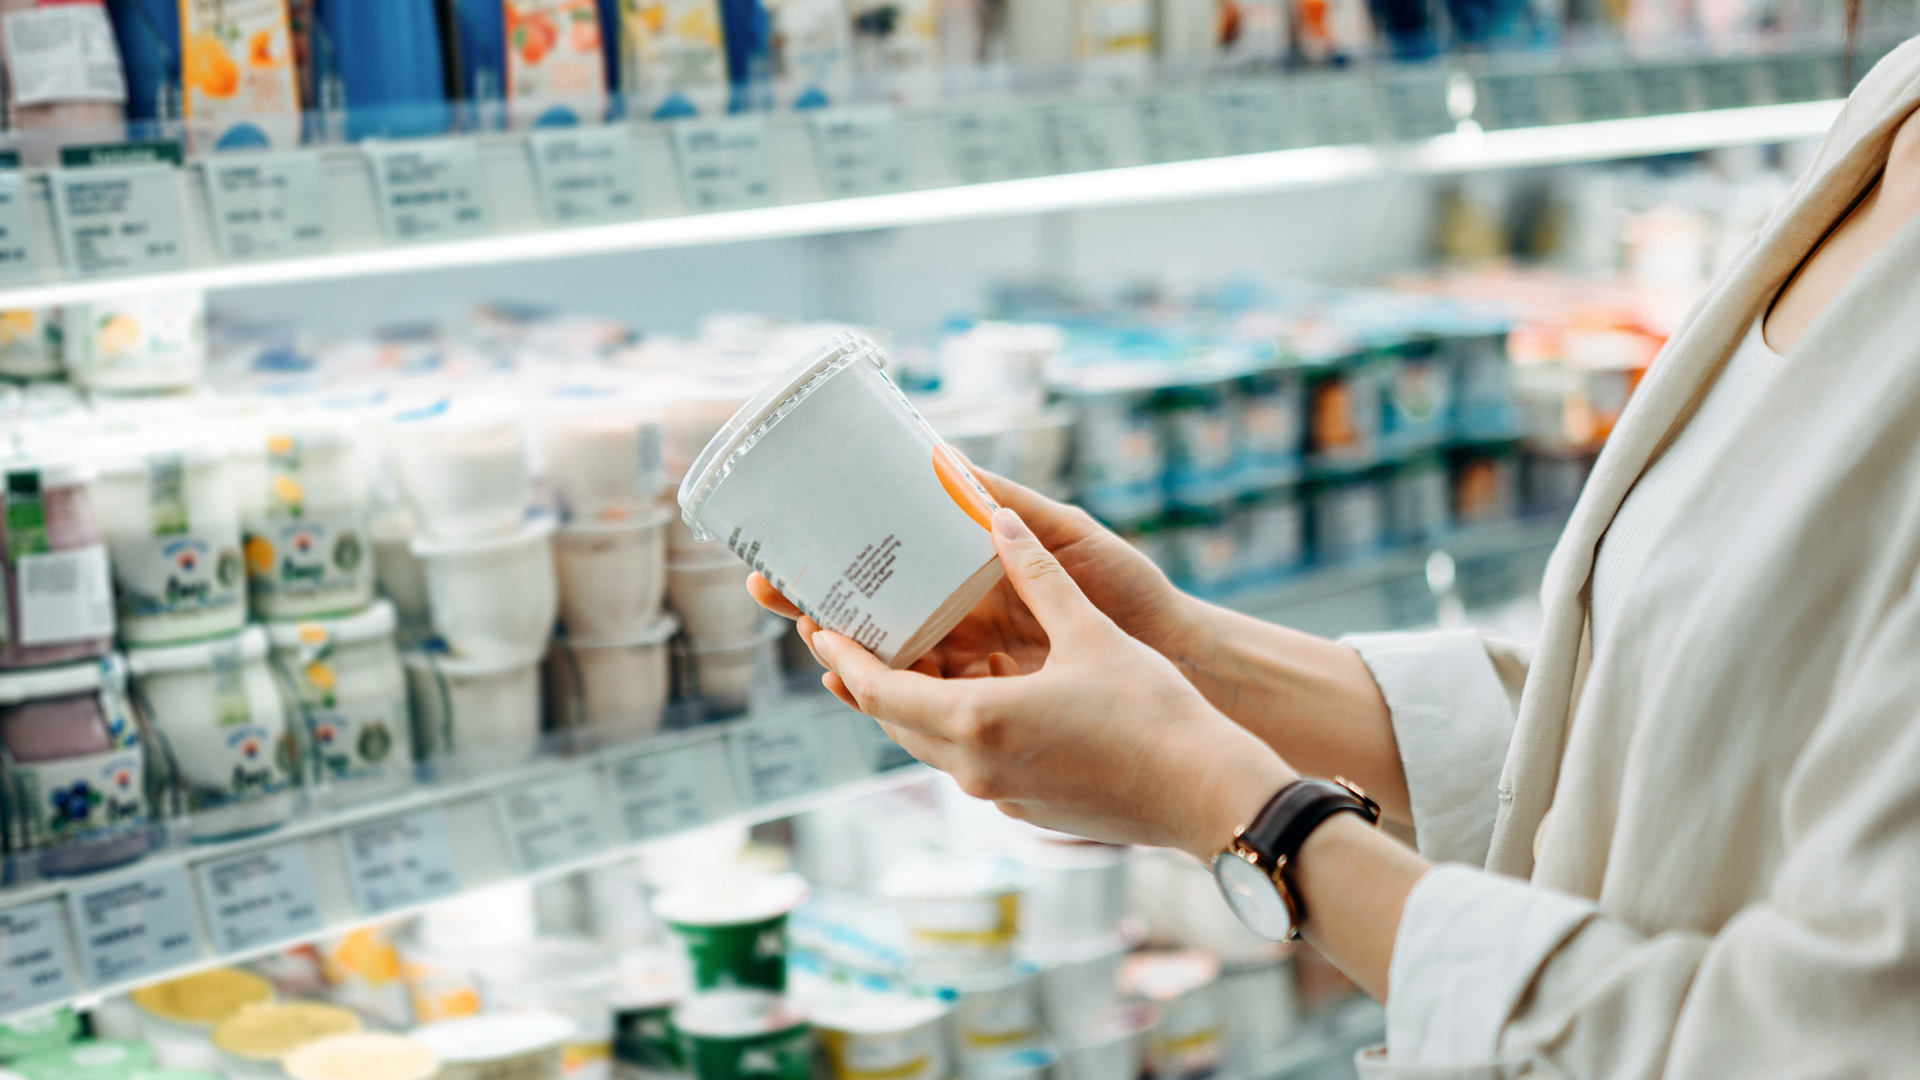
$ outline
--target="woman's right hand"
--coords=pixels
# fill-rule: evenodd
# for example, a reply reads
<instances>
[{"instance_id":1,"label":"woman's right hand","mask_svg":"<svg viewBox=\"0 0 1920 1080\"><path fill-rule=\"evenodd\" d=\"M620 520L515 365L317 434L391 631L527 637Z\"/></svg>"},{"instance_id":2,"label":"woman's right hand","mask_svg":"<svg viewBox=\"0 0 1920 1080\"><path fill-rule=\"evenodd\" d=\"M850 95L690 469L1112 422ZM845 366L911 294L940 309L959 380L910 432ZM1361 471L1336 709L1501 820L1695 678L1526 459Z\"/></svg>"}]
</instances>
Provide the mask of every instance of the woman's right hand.
<instances>
[{"instance_id":1,"label":"woman's right hand","mask_svg":"<svg viewBox=\"0 0 1920 1080\"><path fill-rule=\"evenodd\" d=\"M1058 503L1016 483L975 468L975 474L999 504L1013 509L1098 609L1132 637L1165 654L1190 620L1193 601L1177 590L1153 561L1080 509ZM1008 580L1003 579L947 637L914 666L917 671L949 678L978 677L1006 673L989 669L989 657L998 652L1011 658L1023 673L1036 671L1045 663L1049 650L1048 635ZM809 640L818 628L787 599L756 573L748 581L750 593L767 610L801 622L801 633Z\"/></svg>"}]
</instances>

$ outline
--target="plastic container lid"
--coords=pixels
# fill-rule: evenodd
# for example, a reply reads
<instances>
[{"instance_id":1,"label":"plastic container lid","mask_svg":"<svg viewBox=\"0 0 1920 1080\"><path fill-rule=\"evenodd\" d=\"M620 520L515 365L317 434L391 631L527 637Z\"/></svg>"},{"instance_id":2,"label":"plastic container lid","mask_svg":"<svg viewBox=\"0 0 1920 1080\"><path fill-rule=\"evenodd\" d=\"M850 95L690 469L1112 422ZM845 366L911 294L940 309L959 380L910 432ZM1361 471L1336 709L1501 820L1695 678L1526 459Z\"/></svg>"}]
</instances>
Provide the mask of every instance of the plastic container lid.
<instances>
[{"instance_id":1,"label":"plastic container lid","mask_svg":"<svg viewBox=\"0 0 1920 1080\"><path fill-rule=\"evenodd\" d=\"M97 442L93 460L98 476L104 477L145 474L151 459L157 456L178 456L186 466L203 466L226 462L230 454L216 440L204 434L172 427L141 428L120 437L102 437Z\"/></svg>"},{"instance_id":2,"label":"plastic container lid","mask_svg":"<svg viewBox=\"0 0 1920 1080\"><path fill-rule=\"evenodd\" d=\"M321 1038L360 1031L362 1022L356 1013L342 1007L311 1002L280 1003L245 1007L218 1025L212 1033L213 1044L222 1051L244 1059L276 1062L297 1048Z\"/></svg>"},{"instance_id":3,"label":"plastic container lid","mask_svg":"<svg viewBox=\"0 0 1920 1080\"><path fill-rule=\"evenodd\" d=\"M37 1052L61 1048L73 1042L80 1033L80 1019L71 1008L62 1007L49 1011L0 1021L0 1060L12 1060Z\"/></svg>"},{"instance_id":4,"label":"plastic container lid","mask_svg":"<svg viewBox=\"0 0 1920 1080\"><path fill-rule=\"evenodd\" d=\"M617 648L660 645L672 638L680 625L677 617L669 612L650 626L626 635L590 637L570 637L563 634L557 635L554 640L557 646L573 649Z\"/></svg>"},{"instance_id":5,"label":"plastic container lid","mask_svg":"<svg viewBox=\"0 0 1920 1080\"><path fill-rule=\"evenodd\" d=\"M810 1021L817 1027L858 1035L881 1036L908 1032L936 1022L948 1012L948 1006L936 1000L895 993L854 995L815 1008Z\"/></svg>"},{"instance_id":6,"label":"plastic container lid","mask_svg":"<svg viewBox=\"0 0 1920 1080\"><path fill-rule=\"evenodd\" d=\"M134 1003L147 1014L177 1023L209 1027L233 1015L247 1005L263 1003L271 1000L273 991L270 983L261 976L235 968L219 968L139 988L130 995Z\"/></svg>"},{"instance_id":7,"label":"plastic container lid","mask_svg":"<svg viewBox=\"0 0 1920 1080\"><path fill-rule=\"evenodd\" d=\"M265 658L269 646L266 631L258 625L249 625L234 635L184 644L150 648L130 648L127 653L129 668L136 675L182 672L212 667L217 650L230 648L237 644L243 660L251 661Z\"/></svg>"},{"instance_id":8,"label":"plastic container lid","mask_svg":"<svg viewBox=\"0 0 1920 1080\"><path fill-rule=\"evenodd\" d=\"M498 536L452 540L436 540L423 534L415 535L409 542L409 549L415 557L425 559L438 557L486 554L532 545L548 539L556 531L556 521L551 517L543 514L527 518L517 531Z\"/></svg>"},{"instance_id":9,"label":"plastic container lid","mask_svg":"<svg viewBox=\"0 0 1920 1080\"><path fill-rule=\"evenodd\" d=\"M354 644L393 636L397 623L393 605L387 599L377 599L360 611L343 616L269 622L264 625L276 649L286 650L298 649L303 646L317 647L327 641L339 645Z\"/></svg>"},{"instance_id":10,"label":"plastic container lid","mask_svg":"<svg viewBox=\"0 0 1920 1080\"><path fill-rule=\"evenodd\" d=\"M652 905L659 917L673 924L687 926L724 926L763 922L789 913L804 903L810 894L810 886L800 874L789 872L776 875L735 876L669 890L656 897Z\"/></svg>"},{"instance_id":11,"label":"plastic container lid","mask_svg":"<svg viewBox=\"0 0 1920 1080\"><path fill-rule=\"evenodd\" d=\"M793 624L784 618L768 615L751 635L743 639L692 642L688 651L697 656L712 654L738 652L756 649L778 640L787 633Z\"/></svg>"},{"instance_id":12,"label":"plastic container lid","mask_svg":"<svg viewBox=\"0 0 1920 1080\"><path fill-rule=\"evenodd\" d=\"M1017 863L1003 858L910 857L897 862L881 875L878 885L881 894L894 899L952 899L993 898L1021 891L1027 886L1026 877Z\"/></svg>"},{"instance_id":13,"label":"plastic container lid","mask_svg":"<svg viewBox=\"0 0 1920 1080\"><path fill-rule=\"evenodd\" d=\"M127 1080L136 1073L153 1065L156 1057L151 1047L143 1043L123 1041L90 1041L29 1055L12 1063L12 1068L29 1080Z\"/></svg>"},{"instance_id":14,"label":"plastic container lid","mask_svg":"<svg viewBox=\"0 0 1920 1080\"><path fill-rule=\"evenodd\" d=\"M826 379L863 359L882 371L886 365L886 356L876 344L859 334L845 333L835 336L803 360L789 367L739 409L707 444L690 467L676 494L685 522L702 542L714 537L698 523L707 499L757 441Z\"/></svg>"},{"instance_id":15,"label":"plastic container lid","mask_svg":"<svg viewBox=\"0 0 1920 1080\"><path fill-rule=\"evenodd\" d=\"M440 1070L440 1060L429 1047L413 1039L397 1035L377 1033L356 1033L323 1038L307 1044L287 1055L281 1063L290 1080L431 1080Z\"/></svg>"},{"instance_id":16,"label":"plastic container lid","mask_svg":"<svg viewBox=\"0 0 1920 1080\"><path fill-rule=\"evenodd\" d=\"M68 665L0 674L0 705L7 705L98 690L102 683L102 667L98 661L88 661Z\"/></svg>"},{"instance_id":17,"label":"plastic container lid","mask_svg":"<svg viewBox=\"0 0 1920 1080\"><path fill-rule=\"evenodd\" d=\"M682 1032L699 1037L720 1038L744 1038L788 1030L807 1024L807 1013L800 1005L772 992L736 989L691 995L675 1008L672 1015L674 1026Z\"/></svg>"},{"instance_id":18,"label":"plastic container lid","mask_svg":"<svg viewBox=\"0 0 1920 1080\"><path fill-rule=\"evenodd\" d=\"M574 1033L575 1025L566 1018L547 1012L513 1012L461 1018L433 1024L415 1030L412 1037L433 1051L446 1063L480 1063L514 1058L541 1052L558 1046Z\"/></svg>"},{"instance_id":19,"label":"plastic container lid","mask_svg":"<svg viewBox=\"0 0 1920 1080\"><path fill-rule=\"evenodd\" d=\"M94 478L94 469L80 462L60 457L36 455L0 459L0 475L29 471L38 471L43 489L56 489L73 487L85 484Z\"/></svg>"},{"instance_id":20,"label":"plastic container lid","mask_svg":"<svg viewBox=\"0 0 1920 1080\"><path fill-rule=\"evenodd\" d=\"M523 659L493 660L480 660L460 658L444 653L427 653L416 650L402 652L402 661L410 669L439 673L452 678L480 678L512 672L537 666L544 657L544 652L537 652Z\"/></svg>"},{"instance_id":21,"label":"plastic container lid","mask_svg":"<svg viewBox=\"0 0 1920 1080\"><path fill-rule=\"evenodd\" d=\"M395 433L404 435L417 432L452 433L521 426L521 418L518 411L507 403L483 399L442 397L423 406L410 408L390 414L388 421Z\"/></svg>"}]
</instances>

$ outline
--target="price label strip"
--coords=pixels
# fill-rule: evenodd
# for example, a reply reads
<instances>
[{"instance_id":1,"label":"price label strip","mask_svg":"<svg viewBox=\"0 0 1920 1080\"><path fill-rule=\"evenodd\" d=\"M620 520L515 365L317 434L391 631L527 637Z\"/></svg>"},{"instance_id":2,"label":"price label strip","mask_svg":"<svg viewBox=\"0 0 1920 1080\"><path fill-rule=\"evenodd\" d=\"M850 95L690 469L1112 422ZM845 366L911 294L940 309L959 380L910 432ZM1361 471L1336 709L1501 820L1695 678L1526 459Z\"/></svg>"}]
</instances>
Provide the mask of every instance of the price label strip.
<instances>
[{"instance_id":1,"label":"price label strip","mask_svg":"<svg viewBox=\"0 0 1920 1080\"><path fill-rule=\"evenodd\" d=\"M1566 76L1567 90L1577 117L1585 121L1616 119L1628 116L1632 112L1631 90L1624 74L1616 68L1569 71Z\"/></svg>"},{"instance_id":2,"label":"price label strip","mask_svg":"<svg viewBox=\"0 0 1920 1080\"><path fill-rule=\"evenodd\" d=\"M382 228L389 240L396 243L451 240L485 235L490 227L478 147L472 140L449 139L388 144L373 142L362 145L371 170Z\"/></svg>"},{"instance_id":3,"label":"price label strip","mask_svg":"<svg viewBox=\"0 0 1920 1080\"><path fill-rule=\"evenodd\" d=\"M735 767L748 804L758 806L804 795L824 787L826 771L823 767L820 753L816 718L802 717L787 721L765 721L749 723L728 735L729 745L735 756Z\"/></svg>"},{"instance_id":4,"label":"price label strip","mask_svg":"<svg viewBox=\"0 0 1920 1080\"><path fill-rule=\"evenodd\" d=\"M815 113L810 122L815 156L822 187L830 197L860 196L900 191L908 187L903 129L896 114L886 109L849 109Z\"/></svg>"},{"instance_id":5,"label":"price label strip","mask_svg":"<svg viewBox=\"0 0 1920 1080\"><path fill-rule=\"evenodd\" d=\"M1296 80L1291 86L1292 106L1289 113L1300 121L1294 134L1304 140L1303 145L1347 145L1369 143L1376 139L1364 82L1354 77L1331 76Z\"/></svg>"},{"instance_id":6,"label":"price label strip","mask_svg":"<svg viewBox=\"0 0 1920 1080\"><path fill-rule=\"evenodd\" d=\"M1547 123L1542 81L1536 74L1526 73L1484 75L1479 81L1477 98L1484 127L1491 130L1540 126Z\"/></svg>"},{"instance_id":7,"label":"price label strip","mask_svg":"<svg viewBox=\"0 0 1920 1080\"><path fill-rule=\"evenodd\" d=\"M75 993L76 986L58 899L46 899L0 912L0 1012L12 1012L67 998Z\"/></svg>"},{"instance_id":8,"label":"price label strip","mask_svg":"<svg viewBox=\"0 0 1920 1080\"><path fill-rule=\"evenodd\" d=\"M1429 73L1415 76L1386 77L1380 80L1377 94L1386 124L1395 139L1405 141L1424 139L1452 131L1457 126L1448 108L1448 82L1445 73Z\"/></svg>"},{"instance_id":9,"label":"price label strip","mask_svg":"<svg viewBox=\"0 0 1920 1080\"><path fill-rule=\"evenodd\" d=\"M1746 107L1753 104L1751 82L1752 67L1747 61L1730 60L1704 63L1695 66L1695 77L1701 90L1702 103L1706 109L1726 109Z\"/></svg>"},{"instance_id":10,"label":"price label strip","mask_svg":"<svg viewBox=\"0 0 1920 1080\"><path fill-rule=\"evenodd\" d=\"M1284 98L1279 89L1271 85L1260 84L1220 89L1211 93L1208 98L1222 149L1227 154L1247 154L1273 151L1287 147Z\"/></svg>"},{"instance_id":11,"label":"price label strip","mask_svg":"<svg viewBox=\"0 0 1920 1080\"><path fill-rule=\"evenodd\" d=\"M324 930L305 842L294 842L194 866L202 910L211 931L215 949L223 954L238 952Z\"/></svg>"},{"instance_id":12,"label":"price label strip","mask_svg":"<svg viewBox=\"0 0 1920 1080\"><path fill-rule=\"evenodd\" d=\"M1632 69L1632 77L1639 100L1642 115L1658 115L1689 111L1691 106L1688 89L1687 68L1671 65L1648 65Z\"/></svg>"},{"instance_id":13,"label":"price label strip","mask_svg":"<svg viewBox=\"0 0 1920 1080\"><path fill-rule=\"evenodd\" d=\"M1076 173L1110 168L1116 160L1117 147L1107 109L1099 104L1069 104L1043 109L1039 115L1042 142L1051 171L1055 173Z\"/></svg>"},{"instance_id":14,"label":"price label strip","mask_svg":"<svg viewBox=\"0 0 1920 1080\"><path fill-rule=\"evenodd\" d=\"M692 747L686 749L638 755L607 764L607 777L613 792L619 833L623 842L634 843L705 824L706 818L700 795L700 781L694 757L702 748Z\"/></svg>"},{"instance_id":15,"label":"price label strip","mask_svg":"<svg viewBox=\"0 0 1920 1080\"><path fill-rule=\"evenodd\" d=\"M408 815L386 819L342 830L341 839L351 886L360 911L368 916L456 894L461 887L452 859L444 812L438 808L430 808Z\"/></svg>"},{"instance_id":16,"label":"price label strip","mask_svg":"<svg viewBox=\"0 0 1920 1080\"><path fill-rule=\"evenodd\" d=\"M148 977L200 959L204 950L185 867L174 865L74 888L68 894L69 914L80 951L85 979L92 988Z\"/></svg>"},{"instance_id":17,"label":"price label strip","mask_svg":"<svg viewBox=\"0 0 1920 1080\"><path fill-rule=\"evenodd\" d=\"M82 276L164 272L185 268L188 259L177 169L171 164L136 164L60 168L49 175L62 253L69 269Z\"/></svg>"},{"instance_id":18,"label":"price label strip","mask_svg":"<svg viewBox=\"0 0 1920 1080\"><path fill-rule=\"evenodd\" d=\"M0 166L8 171L0 171L0 280L16 280L34 276L38 269L39 259L31 230L25 179L15 166Z\"/></svg>"},{"instance_id":19,"label":"price label strip","mask_svg":"<svg viewBox=\"0 0 1920 1080\"><path fill-rule=\"evenodd\" d=\"M689 211L717 211L770 205L777 199L766 124L757 117L741 117L708 121L680 120L670 124L671 141L678 171L682 195Z\"/></svg>"},{"instance_id":20,"label":"price label strip","mask_svg":"<svg viewBox=\"0 0 1920 1080\"><path fill-rule=\"evenodd\" d=\"M625 221L636 217L640 209L635 146L631 132L624 124L598 127L543 130L529 135L528 146L543 213L548 223L561 226Z\"/></svg>"},{"instance_id":21,"label":"price label strip","mask_svg":"<svg viewBox=\"0 0 1920 1080\"><path fill-rule=\"evenodd\" d=\"M511 858L519 872L530 873L597 854L609 846L599 816L600 789L590 773L582 771L528 783L497 793L492 803L507 840Z\"/></svg>"},{"instance_id":22,"label":"price label strip","mask_svg":"<svg viewBox=\"0 0 1920 1080\"><path fill-rule=\"evenodd\" d=\"M1762 67L1771 84L1774 98L1778 103L1789 103L1818 100L1826 96L1820 63L1816 57L1804 53L1771 57L1762 61Z\"/></svg>"},{"instance_id":23,"label":"price label strip","mask_svg":"<svg viewBox=\"0 0 1920 1080\"><path fill-rule=\"evenodd\" d=\"M202 163L214 233L224 258L233 260L324 254L330 247L326 195L319 156L311 151L267 154L217 155Z\"/></svg>"},{"instance_id":24,"label":"price label strip","mask_svg":"<svg viewBox=\"0 0 1920 1080\"><path fill-rule=\"evenodd\" d=\"M1191 160L1214 156L1207 139L1201 100L1191 95L1168 95L1142 98L1135 106L1141 140L1148 162L1160 163Z\"/></svg>"},{"instance_id":25,"label":"price label strip","mask_svg":"<svg viewBox=\"0 0 1920 1080\"><path fill-rule=\"evenodd\" d=\"M950 168L961 183L995 182L1032 176L1038 171L1035 138L1026 112L1013 106L956 110L945 117L945 130Z\"/></svg>"}]
</instances>

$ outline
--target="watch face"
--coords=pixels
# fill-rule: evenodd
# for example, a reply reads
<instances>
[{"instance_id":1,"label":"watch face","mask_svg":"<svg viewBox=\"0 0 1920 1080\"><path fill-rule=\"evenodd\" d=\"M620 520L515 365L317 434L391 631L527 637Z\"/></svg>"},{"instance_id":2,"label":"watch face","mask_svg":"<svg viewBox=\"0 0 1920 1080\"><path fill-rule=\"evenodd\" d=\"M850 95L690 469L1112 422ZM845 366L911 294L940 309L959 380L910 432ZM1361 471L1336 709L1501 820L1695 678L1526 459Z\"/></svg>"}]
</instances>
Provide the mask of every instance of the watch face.
<instances>
[{"instance_id":1,"label":"watch face","mask_svg":"<svg viewBox=\"0 0 1920 1080\"><path fill-rule=\"evenodd\" d=\"M1262 870L1229 851L1215 856L1213 868L1216 883L1226 903L1243 924L1260 936L1275 941L1288 941L1293 928L1288 908L1277 887Z\"/></svg>"}]
</instances>

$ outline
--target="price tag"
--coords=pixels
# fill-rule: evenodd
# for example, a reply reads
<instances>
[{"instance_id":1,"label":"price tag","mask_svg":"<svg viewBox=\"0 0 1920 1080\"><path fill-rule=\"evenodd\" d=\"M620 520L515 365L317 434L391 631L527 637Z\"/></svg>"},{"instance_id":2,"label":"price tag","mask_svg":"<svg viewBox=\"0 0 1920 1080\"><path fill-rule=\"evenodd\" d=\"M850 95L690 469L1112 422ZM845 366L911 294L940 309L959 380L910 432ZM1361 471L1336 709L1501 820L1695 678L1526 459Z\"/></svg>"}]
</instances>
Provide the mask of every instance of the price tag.
<instances>
[{"instance_id":1,"label":"price tag","mask_svg":"<svg viewBox=\"0 0 1920 1080\"><path fill-rule=\"evenodd\" d=\"M670 129L683 198L689 210L723 210L770 205L776 198L766 124L755 116L708 121L690 120L672 122Z\"/></svg>"},{"instance_id":2,"label":"price tag","mask_svg":"<svg viewBox=\"0 0 1920 1080\"><path fill-rule=\"evenodd\" d=\"M1046 159L1053 173L1075 173L1109 168L1115 163L1117 149L1107 109L1099 104L1069 104L1043 109L1039 114L1041 137Z\"/></svg>"},{"instance_id":3,"label":"price tag","mask_svg":"<svg viewBox=\"0 0 1920 1080\"><path fill-rule=\"evenodd\" d=\"M581 771L529 783L497 793L493 799L496 815L505 833L513 863L524 874L595 855L608 846L598 813L600 790L589 772Z\"/></svg>"},{"instance_id":4,"label":"price tag","mask_svg":"<svg viewBox=\"0 0 1920 1080\"><path fill-rule=\"evenodd\" d=\"M299 841L194 866L201 903L217 952L233 953L320 931L324 928L305 844Z\"/></svg>"},{"instance_id":5,"label":"price tag","mask_svg":"<svg viewBox=\"0 0 1920 1080\"><path fill-rule=\"evenodd\" d=\"M397 243L446 240L486 235L489 225L484 186L477 145L471 140L449 139L392 143L369 142L363 145L372 173L382 227L389 240Z\"/></svg>"},{"instance_id":6,"label":"price tag","mask_svg":"<svg viewBox=\"0 0 1920 1080\"><path fill-rule=\"evenodd\" d=\"M1541 79L1535 74L1510 73L1483 76L1478 82L1477 95L1484 126L1489 129L1500 129L1542 126L1546 121Z\"/></svg>"},{"instance_id":7,"label":"price tag","mask_svg":"<svg viewBox=\"0 0 1920 1080\"><path fill-rule=\"evenodd\" d=\"M812 138L821 184L829 197L848 197L899 191L907 187L904 139L899 119L891 110L878 108L837 110L814 113L811 122Z\"/></svg>"},{"instance_id":8,"label":"price tag","mask_svg":"<svg viewBox=\"0 0 1920 1080\"><path fill-rule=\"evenodd\" d=\"M49 176L63 253L69 267L80 275L161 272L184 268L188 262L177 168L162 164L55 169Z\"/></svg>"},{"instance_id":9,"label":"price tag","mask_svg":"<svg viewBox=\"0 0 1920 1080\"><path fill-rule=\"evenodd\" d=\"M268 154L220 155L207 159L202 165L215 235L224 257L231 260L322 254L330 248L325 191L319 158L312 151Z\"/></svg>"},{"instance_id":10,"label":"price tag","mask_svg":"<svg viewBox=\"0 0 1920 1080\"><path fill-rule=\"evenodd\" d=\"M630 220L640 211L636 157L632 133L624 124L595 127L541 130L529 135L528 147L544 216L552 225L575 225Z\"/></svg>"},{"instance_id":11,"label":"price tag","mask_svg":"<svg viewBox=\"0 0 1920 1080\"><path fill-rule=\"evenodd\" d=\"M693 759L698 747L685 750L638 755L610 763L606 771L613 791L620 835L624 843L636 843L656 836L695 827L706 822L701 800L699 778Z\"/></svg>"},{"instance_id":12,"label":"price tag","mask_svg":"<svg viewBox=\"0 0 1920 1080\"><path fill-rule=\"evenodd\" d=\"M31 231L25 179L17 170L17 163L6 171L0 171L0 280L14 280L35 275L39 263Z\"/></svg>"},{"instance_id":13,"label":"price tag","mask_svg":"<svg viewBox=\"0 0 1920 1080\"><path fill-rule=\"evenodd\" d=\"M1423 139L1452 131L1456 125L1448 107L1448 81L1443 73L1383 78L1377 86L1381 112L1392 135L1396 140L1409 141Z\"/></svg>"},{"instance_id":14,"label":"price tag","mask_svg":"<svg viewBox=\"0 0 1920 1080\"><path fill-rule=\"evenodd\" d=\"M453 863L443 810L430 808L409 815L385 819L343 830L341 837L352 889L361 912L369 916L458 893L461 887Z\"/></svg>"},{"instance_id":15,"label":"price tag","mask_svg":"<svg viewBox=\"0 0 1920 1080\"><path fill-rule=\"evenodd\" d=\"M1369 143L1375 140L1370 107L1363 83L1356 78L1333 76L1297 80L1290 87L1294 103L1290 114L1300 119L1295 135L1305 140L1304 145L1343 145Z\"/></svg>"},{"instance_id":16,"label":"price tag","mask_svg":"<svg viewBox=\"0 0 1920 1080\"><path fill-rule=\"evenodd\" d=\"M1147 161L1158 163L1192 160L1213 156L1213 151L1208 144L1199 98L1188 95L1168 95L1141 99L1136 106L1141 139Z\"/></svg>"},{"instance_id":17,"label":"price tag","mask_svg":"<svg viewBox=\"0 0 1920 1080\"><path fill-rule=\"evenodd\" d=\"M69 911L81 956L86 980L93 988L150 976L198 960L204 952L185 867L175 865L72 889L68 894Z\"/></svg>"},{"instance_id":18,"label":"price tag","mask_svg":"<svg viewBox=\"0 0 1920 1080\"><path fill-rule=\"evenodd\" d=\"M1035 139L1026 113L1012 105L955 111L946 116L945 125L950 165L955 176L963 183L994 182L1031 176L1037 172Z\"/></svg>"},{"instance_id":19,"label":"price tag","mask_svg":"<svg viewBox=\"0 0 1920 1080\"><path fill-rule=\"evenodd\" d=\"M1750 76L1752 68L1747 62L1730 60L1704 63L1695 66L1695 78L1700 88L1703 106L1707 109L1725 109L1745 107L1752 104Z\"/></svg>"},{"instance_id":20,"label":"price tag","mask_svg":"<svg viewBox=\"0 0 1920 1080\"><path fill-rule=\"evenodd\" d=\"M1567 73L1567 85L1576 115L1581 120L1589 121L1622 118L1632 112L1629 85L1623 73L1616 69L1591 70L1578 70Z\"/></svg>"},{"instance_id":21,"label":"price tag","mask_svg":"<svg viewBox=\"0 0 1920 1080\"><path fill-rule=\"evenodd\" d=\"M759 721L746 724L729 734L729 744L733 751L742 789L750 805L758 806L803 795L821 788L824 782L817 739L817 718L805 717L789 721Z\"/></svg>"},{"instance_id":22,"label":"price tag","mask_svg":"<svg viewBox=\"0 0 1920 1080\"><path fill-rule=\"evenodd\" d=\"M1775 101L1782 103L1788 103L1817 100L1825 96L1819 61L1811 55L1795 54L1766 58L1760 63L1771 84Z\"/></svg>"},{"instance_id":23,"label":"price tag","mask_svg":"<svg viewBox=\"0 0 1920 1080\"><path fill-rule=\"evenodd\" d=\"M1655 115L1688 111L1690 106L1685 67L1659 65L1632 68L1632 77L1638 96L1642 114Z\"/></svg>"},{"instance_id":24,"label":"price tag","mask_svg":"<svg viewBox=\"0 0 1920 1080\"><path fill-rule=\"evenodd\" d=\"M71 996L76 991L74 977L58 899L47 899L0 912L0 1012L13 1012Z\"/></svg>"},{"instance_id":25,"label":"price tag","mask_svg":"<svg viewBox=\"0 0 1920 1080\"><path fill-rule=\"evenodd\" d=\"M1223 150L1229 154L1261 153L1284 148L1287 144L1283 97L1277 86L1260 84L1222 89L1208 95Z\"/></svg>"}]
</instances>

